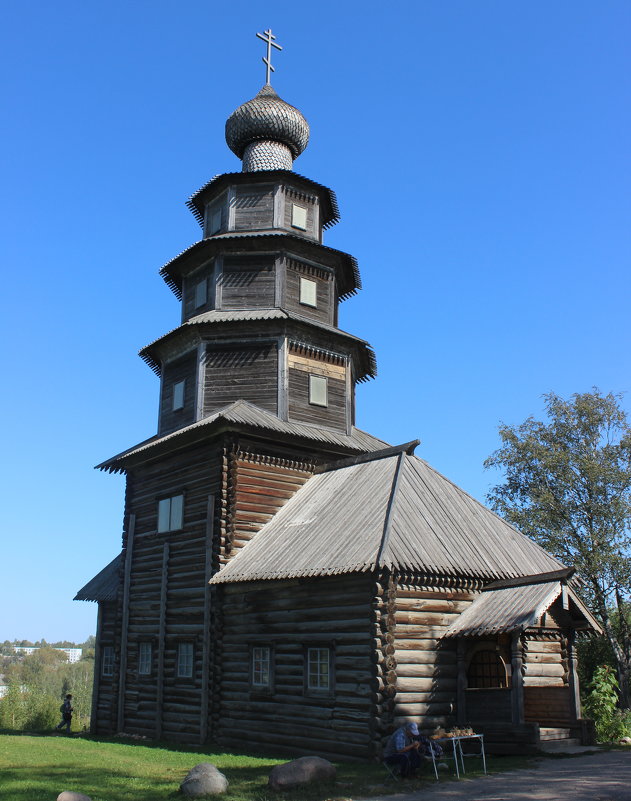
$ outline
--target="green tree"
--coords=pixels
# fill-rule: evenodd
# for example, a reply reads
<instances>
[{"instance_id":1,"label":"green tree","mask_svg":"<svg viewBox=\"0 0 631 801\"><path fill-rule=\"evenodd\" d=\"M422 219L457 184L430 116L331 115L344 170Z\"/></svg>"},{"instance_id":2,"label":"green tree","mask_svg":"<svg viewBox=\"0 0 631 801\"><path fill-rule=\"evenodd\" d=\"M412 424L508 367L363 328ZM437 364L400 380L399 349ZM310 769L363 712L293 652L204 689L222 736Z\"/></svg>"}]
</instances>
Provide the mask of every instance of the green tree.
<instances>
[{"instance_id":1,"label":"green tree","mask_svg":"<svg viewBox=\"0 0 631 801\"><path fill-rule=\"evenodd\" d=\"M621 405L621 396L610 393L604 396L595 388L591 393L575 394L567 401L552 392L544 396L548 420L543 422L530 417L519 426L500 425L501 447L486 460L485 467L504 470L505 482L493 488L487 497L494 510L565 563L576 567L582 581L581 593L602 625L614 656L620 691L621 706L630 707L631 657L631 628L628 615L631 584L631 428ZM614 626L612 611L620 624Z\"/></svg>"}]
</instances>

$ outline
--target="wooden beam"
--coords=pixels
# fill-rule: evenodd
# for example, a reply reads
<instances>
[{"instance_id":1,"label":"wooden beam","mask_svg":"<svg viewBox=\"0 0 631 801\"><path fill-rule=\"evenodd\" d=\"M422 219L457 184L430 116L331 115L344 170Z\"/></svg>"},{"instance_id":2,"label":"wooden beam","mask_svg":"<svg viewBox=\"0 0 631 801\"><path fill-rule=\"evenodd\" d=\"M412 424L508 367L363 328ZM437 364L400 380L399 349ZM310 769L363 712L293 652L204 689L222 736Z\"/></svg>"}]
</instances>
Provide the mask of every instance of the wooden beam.
<instances>
[{"instance_id":1,"label":"wooden beam","mask_svg":"<svg viewBox=\"0 0 631 801\"><path fill-rule=\"evenodd\" d=\"M212 576L212 552L214 525L215 501L215 495L208 495L206 518L205 561L204 596L204 605L202 643L202 680L200 712L200 745L206 742L209 732L209 692L212 640L211 636L212 592L209 582Z\"/></svg>"},{"instance_id":2,"label":"wooden beam","mask_svg":"<svg viewBox=\"0 0 631 801\"><path fill-rule=\"evenodd\" d=\"M161 578L159 620L156 698L155 735L156 739L160 739L162 734L163 718L164 682L165 643L166 633L166 618L168 583L169 551L169 543L165 542L163 546Z\"/></svg>"},{"instance_id":3,"label":"wooden beam","mask_svg":"<svg viewBox=\"0 0 631 801\"><path fill-rule=\"evenodd\" d=\"M117 724L117 731L124 731L124 712L126 681L127 659L129 612L129 601L135 526L135 514L130 514L129 518L125 554L125 561L123 591L123 600L120 655L118 697Z\"/></svg>"},{"instance_id":4,"label":"wooden beam","mask_svg":"<svg viewBox=\"0 0 631 801\"><path fill-rule=\"evenodd\" d=\"M523 649L519 632L515 632L512 636L511 645L511 656L512 678L511 696L512 708L512 724L517 725L524 723L524 699L523 676L522 670L523 664Z\"/></svg>"},{"instance_id":5,"label":"wooden beam","mask_svg":"<svg viewBox=\"0 0 631 801\"><path fill-rule=\"evenodd\" d=\"M97 734L97 714L101 672L101 641L103 622L103 602L98 602L98 609L95 646L94 663L93 688L91 705L90 728L90 734Z\"/></svg>"}]
</instances>

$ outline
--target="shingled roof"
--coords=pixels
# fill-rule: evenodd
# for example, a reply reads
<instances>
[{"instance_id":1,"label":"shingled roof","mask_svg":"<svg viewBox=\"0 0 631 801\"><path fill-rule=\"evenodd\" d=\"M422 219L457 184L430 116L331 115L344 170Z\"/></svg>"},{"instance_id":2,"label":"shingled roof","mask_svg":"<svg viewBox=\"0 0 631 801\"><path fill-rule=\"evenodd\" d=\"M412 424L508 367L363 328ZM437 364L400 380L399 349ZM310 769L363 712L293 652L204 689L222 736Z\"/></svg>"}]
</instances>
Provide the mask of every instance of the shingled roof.
<instances>
[{"instance_id":1,"label":"shingled roof","mask_svg":"<svg viewBox=\"0 0 631 801\"><path fill-rule=\"evenodd\" d=\"M356 453L370 452L387 444L383 441L353 426L349 435L335 430L303 422L283 421L274 414L244 400L239 400L188 426L166 435L153 437L123 452L95 467L112 472L123 472L131 461L139 457L151 458L159 453L161 448L166 447L173 449L179 445L184 446L205 436L210 436L223 429L242 431L253 434L259 433L283 435L289 436L302 443L316 443L349 452Z\"/></svg>"},{"instance_id":2,"label":"shingled roof","mask_svg":"<svg viewBox=\"0 0 631 801\"><path fill-rule=\"evenodd\" d=\"M82 600L99 602L116 600L119 583L119 571L122 558L122 554L119 554L104 568L83 587L76 595L73 600Z\"/></svg>"},{"instance_id":3,"label":"shingled roof","mask_svg":"<svg viewBox=\"0 0 631 801\"><path fill-rule=\"evenodd\" d=\"M375 454L360 463L329 470L311 478L265 527L214 576L212 583L220 583L330 575L369 571L384 567L438 576L465 577L488 581L559 570L564 565L420 459L405 452L408 446L399 453Z\"/></svg>"}]
</instances>

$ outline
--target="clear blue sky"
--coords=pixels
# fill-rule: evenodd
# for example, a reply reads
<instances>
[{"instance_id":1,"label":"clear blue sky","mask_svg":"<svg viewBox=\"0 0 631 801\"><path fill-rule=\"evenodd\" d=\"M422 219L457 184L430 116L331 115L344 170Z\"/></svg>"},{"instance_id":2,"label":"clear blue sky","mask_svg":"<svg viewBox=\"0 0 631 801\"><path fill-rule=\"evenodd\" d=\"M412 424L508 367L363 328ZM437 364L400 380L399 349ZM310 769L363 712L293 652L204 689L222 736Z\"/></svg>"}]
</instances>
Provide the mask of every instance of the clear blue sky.
<instances>
[{"instance_id":1,"label":"clear blue sky","mask_svg":"<svg viewBox=\"0 0 631 801\"><path fill-rule=\"evenodd\" d=\"M498 445L497 424L542 414L542 392L629 391L630 50L631 4L626 0L511 3L504 0L394 2L245 3L36 1L4 4L0 57L5 86L1 106L3 188L0 219L4 287L1 316L4 378L2 488L4 494L0 567L0 638L83 639L95 630L96 606L71 597L120 550L124 479L94 471L91 466L156 432L158 380L136 355L138 349L178 324L179 305L157 274L159 267L198 239L201 231L183 203L214 174L241 169L222 138L225 118L264 84L263 46L254 34L271 26L285 50L275 56L274 86L283 98L301 109L311 124L312 141L294 169L337 191L343 218L325 243L358 256L365 290L342 306L341 326L374 344L380 376L358 391L358 425L393 443L421 438L418 454L481 500L496 477L483 471L482 462Z\"/></svg>"}]
</instances>

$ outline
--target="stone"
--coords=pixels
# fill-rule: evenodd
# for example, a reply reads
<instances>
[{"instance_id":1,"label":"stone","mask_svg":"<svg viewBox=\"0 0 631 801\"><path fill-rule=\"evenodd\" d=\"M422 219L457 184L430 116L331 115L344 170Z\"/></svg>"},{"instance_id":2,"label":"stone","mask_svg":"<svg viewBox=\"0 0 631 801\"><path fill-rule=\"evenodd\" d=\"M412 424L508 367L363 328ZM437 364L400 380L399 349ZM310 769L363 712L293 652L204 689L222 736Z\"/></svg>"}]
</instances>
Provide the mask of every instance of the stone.
<instances>
[{"instance_id":1,"label":"stone","mask_svg":"<svg viewBox=\"0 0 631 801\"><path fill-rule=\"evenodd\" d=\"M191 769L180 786L180 789L184 795L194 798L209 795L216 795L224 793L228 788L228 782L225 776L211 763L200 763Z\"/></svg>"},{"instance_id":2,"label":"stone","mask_svg":"<svg viewBox=\"0 0 631 801\"><path fill-rule=\"evenodd\" d=\"M84 794L78 792L72 791L63 791L57 796L57 801L91 801L90 797Z\"/></svg>"},{"instance_id":3,"label":"stone","mask_svg":"<svg viewBox=\"0 0 631 801\"><path fill-rule=\"evenodd\" d=\"M306 784L320 782L333 782L336 777L336 768L327 760L313 755L296 759L290 762L275 766L269 775L268 786L274 790L284 790Z\"/></svg>"}]
</instances>

